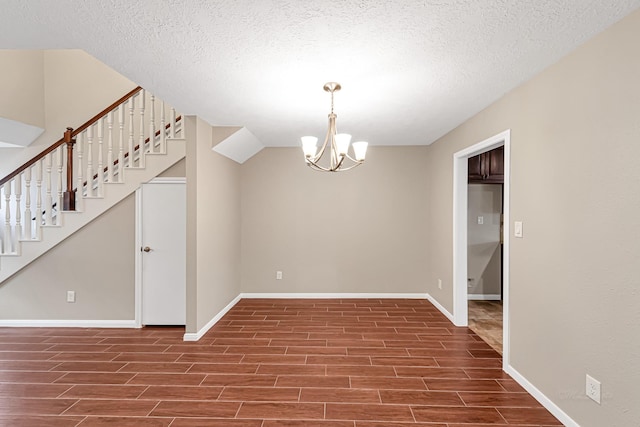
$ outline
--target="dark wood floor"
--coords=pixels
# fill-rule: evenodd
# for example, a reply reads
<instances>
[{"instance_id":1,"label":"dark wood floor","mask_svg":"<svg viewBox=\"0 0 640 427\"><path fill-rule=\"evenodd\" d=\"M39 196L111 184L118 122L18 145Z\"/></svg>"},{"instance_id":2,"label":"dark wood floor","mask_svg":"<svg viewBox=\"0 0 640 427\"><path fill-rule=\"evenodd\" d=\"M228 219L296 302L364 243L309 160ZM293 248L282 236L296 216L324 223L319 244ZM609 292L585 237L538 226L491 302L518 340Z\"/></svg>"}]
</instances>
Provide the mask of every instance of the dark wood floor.
<instances>
[{"instance_id":1,"label":"dark wood floor","mask_svg":"<svg viewBox=\"0 0 640 427\"><path fill-rule=\"evenodd\" d=\"M504 426L553 426L562 425L501 369L501 356L467 328L455 328L438 310L425 300L241 300L199 343L182 342L183 328L107 329L0 328L0 426L120 426L299 427Z\"/></svg>"}]
</instances>

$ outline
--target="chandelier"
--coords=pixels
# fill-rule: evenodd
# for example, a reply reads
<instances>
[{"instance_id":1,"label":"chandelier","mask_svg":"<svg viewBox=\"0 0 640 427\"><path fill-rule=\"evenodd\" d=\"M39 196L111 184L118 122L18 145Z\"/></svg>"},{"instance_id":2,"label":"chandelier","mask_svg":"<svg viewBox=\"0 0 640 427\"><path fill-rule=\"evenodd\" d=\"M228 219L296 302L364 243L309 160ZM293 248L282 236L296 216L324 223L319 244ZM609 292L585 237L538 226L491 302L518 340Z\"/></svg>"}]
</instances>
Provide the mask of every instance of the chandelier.
<instances>
[{"instance_id":1,"label":"chandelier","mask_svg":"<svg viewBox=\"0 0 640 427\"><path fill-rule=\"evenodd\" d=\"M334 92L341 90L341 84L334 82L329 82L324 85L324 90L331 93L331 111L329 115L329 123L327 133L324 142L318 152L317 145L318 138L311 136L305 136L301 137L303 153L304 153L306 164L314 170L330 172L336 172L349 170L363 163L364 162L368 143L364 141L355 142L351 144L351 135L342 133L338 135L336 127L336 114L334 114ZM349 146L352 146L353 152L353 158L349 153ZM329 158L328 160L322 160L326 152Z\"/></svg>"}]
</instances>

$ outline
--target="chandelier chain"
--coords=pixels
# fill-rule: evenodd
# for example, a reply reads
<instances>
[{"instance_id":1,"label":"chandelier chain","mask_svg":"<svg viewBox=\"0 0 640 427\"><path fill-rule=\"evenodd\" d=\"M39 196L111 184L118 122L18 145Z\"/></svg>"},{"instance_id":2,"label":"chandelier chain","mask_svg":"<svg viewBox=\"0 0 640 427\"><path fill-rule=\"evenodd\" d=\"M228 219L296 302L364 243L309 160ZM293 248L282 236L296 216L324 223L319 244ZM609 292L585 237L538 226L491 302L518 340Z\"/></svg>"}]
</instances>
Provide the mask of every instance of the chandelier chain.
<instances>
[{"instance_id":1,"label":"chandelier chain","mask_svg":"<svg viewBox=\"0 0 640 427\"><path fill-rule=\"evenodd\" d=\"M335 113L334 112L334 92L332 89L331 94L331 114Z\"/></svg>"}]
</instances>

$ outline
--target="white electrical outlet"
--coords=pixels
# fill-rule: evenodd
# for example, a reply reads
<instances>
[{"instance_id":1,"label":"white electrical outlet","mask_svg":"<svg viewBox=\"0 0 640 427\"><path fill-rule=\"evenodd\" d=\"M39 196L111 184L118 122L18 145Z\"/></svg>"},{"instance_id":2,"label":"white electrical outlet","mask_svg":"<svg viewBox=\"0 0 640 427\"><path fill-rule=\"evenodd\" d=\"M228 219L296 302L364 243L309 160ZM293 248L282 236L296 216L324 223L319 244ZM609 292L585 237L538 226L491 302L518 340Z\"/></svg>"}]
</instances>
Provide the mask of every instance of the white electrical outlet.
<instances>
[{"instance_id":1,"label":"white electrical outlet","mask_svg":"<svg viewBox=\"0 0 640 427\"><path fill-rule=\"evenodd\" d=\"M283 278L283 272L281 271L276 271L276 279L278 280L282 280Z\"/></svg>"},{"instance_id":2,"label":"white electrical outlet","mask_svg":"<svg viewBox=\"0 0 640 427\"><path fill-rule=\"evenodd\" d=\"M442 289L442 280L440 279L438 279L438 287L441 291Z\"/></svg>"},{"instance_id":3,"label":"white electrical outlet","mask_svg":"<svg viewBox=\"0 0 640 427\"><path fill-rule=\"evenodd\" d=\"M69 303L75 303L76 298L75 293L75 291L67 291L66 301Z\"/></svg>"},{"instance_id":4,"label":"white electrical outlet","mask_svg":"<svg viewBox=\"0 0 640 427\"><path fill-rule=\"evenodd\" d=\"M599 404L601 403L601 383L597 380L587 374L586 377L586 395L593 400Z\"/></svg>"}]
</instances>

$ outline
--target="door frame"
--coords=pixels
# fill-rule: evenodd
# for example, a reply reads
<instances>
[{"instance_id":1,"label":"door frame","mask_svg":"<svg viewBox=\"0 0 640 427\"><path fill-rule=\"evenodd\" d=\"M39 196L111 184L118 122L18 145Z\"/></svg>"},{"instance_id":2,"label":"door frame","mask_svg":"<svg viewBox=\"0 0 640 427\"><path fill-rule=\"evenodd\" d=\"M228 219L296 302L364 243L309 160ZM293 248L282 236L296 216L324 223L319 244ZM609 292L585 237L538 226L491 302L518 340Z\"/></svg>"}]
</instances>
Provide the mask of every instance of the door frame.
<instances>
[{"instance_id":1,"label":"door frame","mask_svg":"<svg viewBox=\"0 0 640 427\"><path fill-rule=\"evenodd\" d=\"M468 232L467 228L468 214L468 158L504 145L504 173L503 196L504 211L503 240L503 259L502 263L503 285L503 369L509 366L509 295L510 223L510 177L511 173L510 156L510 129L502 132L455 153L453 157L453 276L453 319L456 326L468 327L468 291L467 284Z\"/></svg>"},{"instance_id":2,"label":"door frame","mask_svg":"<svg viewBox=\"0 0 640 427\"><path fill-rule=\"evenodd\" d=\"M142 184L135 192L135 245L134 249L135 257L135 287L135 295L134 299L135 311L135 328L142 328L142 253L142 222L143 218L142 205ZM143 184L186 184L186 178L182 177L157 177Z\"/></svg>"}]
</instances>

